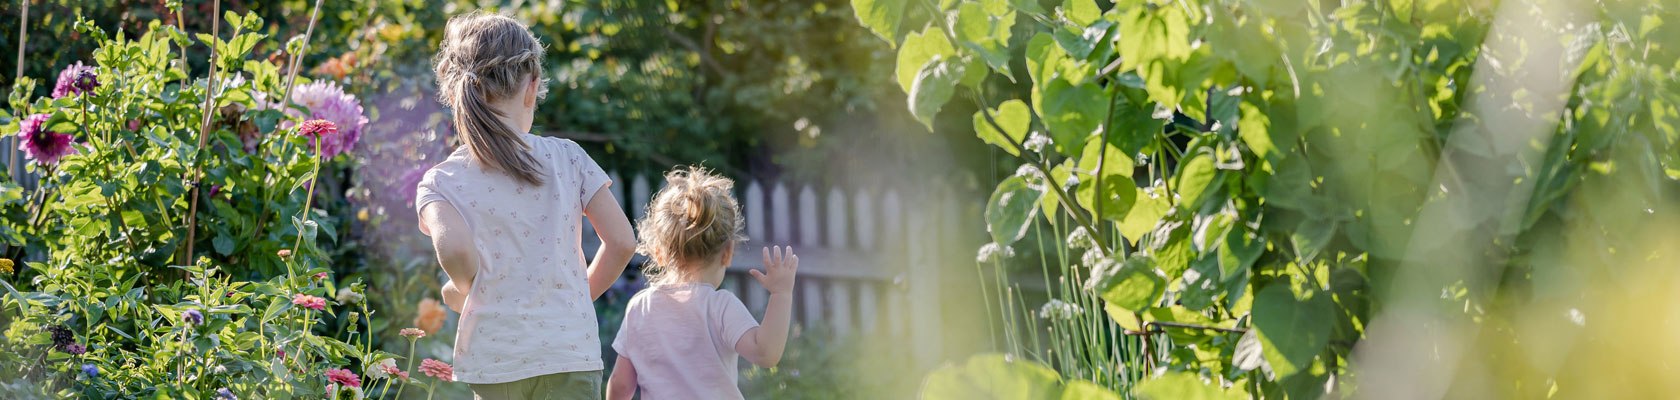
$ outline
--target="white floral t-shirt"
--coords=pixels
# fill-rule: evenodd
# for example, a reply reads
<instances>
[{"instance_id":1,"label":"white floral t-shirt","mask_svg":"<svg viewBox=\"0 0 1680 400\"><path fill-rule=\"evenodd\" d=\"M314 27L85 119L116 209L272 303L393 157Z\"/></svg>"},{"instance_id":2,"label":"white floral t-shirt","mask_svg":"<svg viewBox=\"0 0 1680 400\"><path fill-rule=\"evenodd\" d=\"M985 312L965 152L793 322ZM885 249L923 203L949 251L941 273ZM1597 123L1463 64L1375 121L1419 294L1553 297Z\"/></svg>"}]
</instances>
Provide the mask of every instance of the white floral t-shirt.
<instances>
[{"instance_id":1,"label":"white floral t-shirt","mask_svg":"<svg viewBox=\"0 0 1680 400\"><path fill-rule=\"evenodd\" d=\"M454 380L477 384L504 383L549 374L603 369L598 330L586 275L587 266L581 246L583 208L598 190L611 183L605 172L575 143L570 140L523 135L546 172L543 186L529 186L503 173L484 169L464 146L427 172L417 187L416 211L438 201L453 205L471 228L479 257L479 269L461 315L454 348Z\"/></svg>"}]
</instances>

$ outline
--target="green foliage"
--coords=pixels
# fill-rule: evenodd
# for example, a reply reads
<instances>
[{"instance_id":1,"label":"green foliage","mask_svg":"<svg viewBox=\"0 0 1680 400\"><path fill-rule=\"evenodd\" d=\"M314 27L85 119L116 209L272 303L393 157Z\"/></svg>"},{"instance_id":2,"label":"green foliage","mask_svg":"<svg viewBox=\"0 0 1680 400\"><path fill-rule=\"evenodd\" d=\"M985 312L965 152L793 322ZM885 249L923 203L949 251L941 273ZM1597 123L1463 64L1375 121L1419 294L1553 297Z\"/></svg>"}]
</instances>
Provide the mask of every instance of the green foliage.
<instances>
[{"instance_id":1,"label":"green foliage","mask_svg":"<svg viewBox=\"0 0 1680 400\"><path fill-rule=\"evenodd\" d=\"M1036 1L922 1L889 21L881 13L883 3L856 1L860 21L898 47L896 77L912 113L930 129L941 111L965 100L980 110L971 119L976 137L1018 160L1020 173L1000 180L984 215L995 243L982 250L982 262L1012 246L1050 245L1038 253L1053 297L1044 312L1099 296L1108 318L1073 336L1054 330L1041 348L1037 321L1019 329L1014 284L999 273L996 288L1008 351L1121 392L1152 398L1316 397L1349 372L1347 359L1382 300L1376 293L1412 254L1431 254L1452 240L1498 236L1489 253L1467 256L1489 264L1498 284L1452 288L1442 308L1462 313L1496 305L1497 292L1530 288L1529 272L1549 263L1528 257L1564 228L1616 233L1632 221L1590 217L1592 213L1616 214L1606 205L1569 200L1599 190L1631 192L1618 209L1671 214L1680 179L1676 27L1674 10L1636 2L1596 2L1565 24L1525 1L1507 2L1517 20L1496 22L1491 3L1442 1L1341 3L1233 0L1100 2L1069 0L1048 8ZM1451 182L1469 170L1509 171L1522 202L1477 209L1452 221L1452 232L1414 232L1422 209L1476 195L1473 189L1514 187L1505 174L1492 181ZM1067 353L1094 354L1082 341L1099 340L1110 346L1136 346L1143 342L1110 340L1120 330L1162 341L1126 367L1162 366L1166 372L1138 382L1092 361L1070 361ZM1487 83L1544 81L1560 61L1568 69L1560 99ZM1500 144L1483 132L1538 127L1550 133L1534 143ZM1552 37L1489 36L1495 24L1531 24ZM1068 265L1058 279L1090 275L1086 294L1058 289L1052 267ZM954 369L929 375L928 384L975 380ZM1044 374L1010 370L978 381L1010 382ZM1020 239L1046 230L1070 234L1068 242ZM1562 54L1524 52L1552 40L1568 43ZM1544 154L1534 163L1512 155L1525 147ZM1602 235L1606 244L1640 240L1619 233ZM1008 387L1011 398L1054 398ZM1510 122L1511 109L1523 119L1517 127L1494 125ZM1065 313L1085 318L1091 309L1075 307ZM1561 113L1544 108L1561 100Z\"/></svg>"},{"instance_id":2,"label":"green foliage","mask_svg":"<svg viewBox=\"0 0 1680 400\"><path fill-rule=\"evenodd\" d=\"M781 362L774 369L751 367L741 372L740 388L746 398L785 399L825 399L904 398L911 396L921 383L917 375L904 373L904 366L913 363L908 342L890 335L858 334L839 335L826 328L796 329Z\"/></svg>"},{"instance_id":3,"label":"green foliage","mask_svg":"<svg viewBox=\"0 0 1680 400\"><path fill-rule=\"evenodd\" d=\"M264 24L260 15L227 12L217 35L191 34L154 22L135 38L119 31L114 37L85 19L75 24L82 39L98 45L92 59L100 85L92 91L58 98L30 98L35 80L25 79L12 92L10 116L47 115L46 129L75 136L75 153L54 164L28 160L28 170L41 178L27 193L11 180L0 182L0 208L7 216L0 228L8 259L24 261L0 280L7 288L0 309L6 328L0 365L3 397L212 398L222 388L246 398L334 398L351 393L330 393L321 373L339 367L363 375L365 367L396 356L374 350L363 284L333 279L339 235L335 216L310 198L325 181L321 165L332 163L287 125L301 122L268 99L285 98L288 80L274 63L251 57L253 49L277 44L258 30ZM215 51L218 70L214 76L194 75L181 60L183 49L198 46ZM22 125L8 120L0 134L16 134ZM317 309L299 301L316 298L331 304ZM367 378L368 389L392 381Z\"/></svg>"},{"instance_id":4,"label":"green foliage","mask_svg":"<svg viewBox=\"0 0 1680 400\"><path fill-rule=\"evenodd\" d=\"M963 364L947 366L934 371L928 375L921 392L922 398L947 399L1052 399L1061 397L1062 384L1056 371L1034 363L1012 359L1004 355L976 355Z\"/></svg>"}]
</instances>

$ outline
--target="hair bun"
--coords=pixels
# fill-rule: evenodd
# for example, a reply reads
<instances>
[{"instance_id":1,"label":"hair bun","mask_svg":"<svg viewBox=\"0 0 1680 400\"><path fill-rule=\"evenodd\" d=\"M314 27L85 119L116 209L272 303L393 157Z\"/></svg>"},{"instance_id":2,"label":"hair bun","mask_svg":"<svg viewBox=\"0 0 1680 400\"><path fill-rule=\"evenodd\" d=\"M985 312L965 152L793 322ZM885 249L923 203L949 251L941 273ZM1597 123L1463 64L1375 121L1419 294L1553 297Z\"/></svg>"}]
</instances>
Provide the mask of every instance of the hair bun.
<instances>
[{"instance_id":1,"label":"hair bun","mask_svg":"<svg viewBox=\"0 0 1680 400\"><path fill-rule=\"evenodd\" d=\"M638 224L639 252L651 257L650 273L658 283L658 277L680 265L696 265L695 261L713 260L731 246L744 239L740 232L744 224L738 203L731 193L734 182L700 167L685 167L665 174L666 184L655 196L646 215Z\"/></svg>"}]
</instances>

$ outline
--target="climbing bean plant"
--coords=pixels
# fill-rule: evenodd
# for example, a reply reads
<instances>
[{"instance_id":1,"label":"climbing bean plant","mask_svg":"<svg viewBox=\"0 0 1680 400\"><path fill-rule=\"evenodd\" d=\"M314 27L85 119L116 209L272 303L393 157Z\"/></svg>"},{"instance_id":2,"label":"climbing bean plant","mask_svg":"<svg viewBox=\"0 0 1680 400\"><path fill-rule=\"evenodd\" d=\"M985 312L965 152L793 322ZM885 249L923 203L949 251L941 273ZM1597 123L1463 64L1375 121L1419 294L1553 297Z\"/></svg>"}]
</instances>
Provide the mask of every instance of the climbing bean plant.
<instances>
[{"instance_id":1,"label":"climbing bean plant","mask_svg":"<svg viewBox=\"0 0 1680 400\"><path fill-rule=\"evenodd\" d=\"M1494 283L1445 282L1439 289L1439 312L1471 314L1498 339L1502 305L1536 297L1535 271L1608 267L1621 255L1602 247L1603 258L1566 265L1534 254L1559 243L1566 228L1607 244L1635 239L1615 228L1630 215L1672 216L1680 186L1677 67L1675 9L1644 2L1492 1L1076 0L852 0L858 21L897 50L895 77L914 116L930 129L970 121L976 137L1018 161L1020 171L999 181L984 210L991 239L981 261L1008 256L1036 226L1053 223L1070 237L1062 250L1090 248L1070 263L1115 330L1152 341L1113 341L1113 346L1151 344L1135 365L1078 368L1022 362L1022 354L983 356L930 375L924 396L968 397L973 389L1018 399L1129 394L1152 398L1233 397L1313 398L1356 391L1350 361L1399 271L1453 238L1472 237L1492 243L1465 257L1467 267L1486 268ZM1512 197L1450 218L1451 234L1418 231L1423 210L1492 188L1509 188ZM1498 389L1518 397L1546 396L1548 387L1515 382ZM973 118L941 118L957 102L973 102ZM1524 129L1544 134L1512 144L1496 141ZM1148 371L1142 380L1108 379L1097 375ZM1617 192L1616 202L1589 202L1590 192ZM1523 84L1555 82L1562 90L1544 91Z\"/></svg>"}]
</instances>

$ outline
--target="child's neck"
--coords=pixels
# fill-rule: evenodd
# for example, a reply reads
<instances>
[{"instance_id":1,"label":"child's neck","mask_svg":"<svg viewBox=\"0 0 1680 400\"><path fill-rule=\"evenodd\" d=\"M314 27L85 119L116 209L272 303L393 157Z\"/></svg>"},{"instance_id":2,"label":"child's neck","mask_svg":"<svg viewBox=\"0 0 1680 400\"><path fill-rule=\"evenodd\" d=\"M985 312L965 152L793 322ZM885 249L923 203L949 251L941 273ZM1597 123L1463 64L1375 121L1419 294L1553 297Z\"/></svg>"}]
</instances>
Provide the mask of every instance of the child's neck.
<instances>
[{"instance_id":1,"label":"child's neck","mask_svg":"<svg viewBox=\"0 0 1680 400\"><path fill-rule=\"evenodd\" d=\"M696 269L679 267L690 271L698 271L698 273L690 274L683 274L678 276L675 283L680 284L705 283L717 288L721 283L725 274L725 269L722 264L712 263L707 264Z\"/></svg>"},{"instance_id":2,"label":"child's neck","mask_svg":"<svg viewBox=\"0 0 1680 400\"><path fill-rule=\"evenodd\" d=\"M491 103L491 107L499 114L496 118L514 132L529 133L533 124L534 116L534 110L523 107L515 100Z\"/></svg>"}]
</instances>

